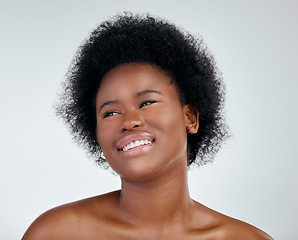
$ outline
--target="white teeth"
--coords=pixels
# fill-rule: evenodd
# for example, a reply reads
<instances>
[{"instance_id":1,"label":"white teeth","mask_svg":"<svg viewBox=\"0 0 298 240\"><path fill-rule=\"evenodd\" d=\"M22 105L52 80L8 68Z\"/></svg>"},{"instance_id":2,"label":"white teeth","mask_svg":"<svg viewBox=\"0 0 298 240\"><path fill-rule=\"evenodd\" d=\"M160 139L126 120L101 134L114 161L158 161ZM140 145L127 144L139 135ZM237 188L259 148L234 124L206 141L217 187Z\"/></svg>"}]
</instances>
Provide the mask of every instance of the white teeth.
<instances>
[{"instance_id":1,"label":"white teeth","mask_svg":"<svg viewBox=\"0 0 298 240\"><path fill-rule=\"evenodd\" d=\"M124 147L123 146L122 151L127 151L132 148L138 147L142 145L146 145L151 143L151 141L147 140L137 140L135 141L130 143Z\"/></svg>"}]
</instances>

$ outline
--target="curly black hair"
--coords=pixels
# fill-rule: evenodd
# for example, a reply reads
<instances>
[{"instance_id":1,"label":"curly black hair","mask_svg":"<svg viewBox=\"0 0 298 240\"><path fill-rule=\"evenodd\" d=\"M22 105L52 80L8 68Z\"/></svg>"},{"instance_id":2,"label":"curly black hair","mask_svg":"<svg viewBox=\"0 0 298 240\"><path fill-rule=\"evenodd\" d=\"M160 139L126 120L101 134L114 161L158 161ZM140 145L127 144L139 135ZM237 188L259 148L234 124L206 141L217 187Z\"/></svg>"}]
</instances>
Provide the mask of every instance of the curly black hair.
<instances>
[{"instance_id":1,"label":"curly black hair","mask_svg":"<svg viewBox=\"0 0 298 240\"><path fill-rule=\"evenodd\" d=\"M84 147L96 160L101 166L108 167L105 160L100 157L101 150L96 137L96 121L95 98L102 79L112 69L123 64L134 63L143 63L158 67L166 72L177 86L182 105L190 102L199 113L199 131L195 134L188 134L188 167L193 163L201 165L211 161L228 135L228 128L225 122L223 109L225 90L221 75L216 66L215 61L201 38L195 37L166 20L154 17L148 14L144 15L128 13L124 13L116 16L102 23L96 28L79 48L66 75L66 80L63 85L63 91L60 97L60 104L56 107L58 116L62 117L70 129L76 142Z\"/></svg>"}]
</instances>

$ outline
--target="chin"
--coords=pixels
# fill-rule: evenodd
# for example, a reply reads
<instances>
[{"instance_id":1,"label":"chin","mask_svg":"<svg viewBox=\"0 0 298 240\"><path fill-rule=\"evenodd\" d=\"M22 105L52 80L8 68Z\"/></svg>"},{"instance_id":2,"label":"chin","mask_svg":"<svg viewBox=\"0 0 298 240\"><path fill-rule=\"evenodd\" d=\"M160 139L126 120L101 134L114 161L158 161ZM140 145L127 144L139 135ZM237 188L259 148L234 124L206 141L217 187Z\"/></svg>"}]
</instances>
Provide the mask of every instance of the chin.
<instances>
[{"instance_id":1,"label":"chin","mask_svg":"<svg viewBox=\"0 0 298 240\"><path fill-rule=\"evenodd\" d=\"M119 172L118 173L122 179L123 178L124 178L128 180L135 181L144 181L151 180L156 177L157 177L162 168L158 167L155 167L138 164L134 164L134 166L128 169L127 167Z\"/></svg>"},{"instance_id":2,"label":"chin","mask_svg":"<svg viewBox=\"0 0 298 240\"><path fill-rule=\"evenodd\" d=\"M176 161L168 162L164 162L160 159L155 158L155 161L152 161L152 159L147 160L143 159L139 159L136 161L130 162L131 164L126 163L124 167L119 171L114 170L119 174L121 178L128 180L135 181L139 181L141 182L146 181L163 178L166 176L171 176L165 173L169 172L167 173L173 172L174 169L181 168L180 164Z\"/></svg>"}]
</instances>

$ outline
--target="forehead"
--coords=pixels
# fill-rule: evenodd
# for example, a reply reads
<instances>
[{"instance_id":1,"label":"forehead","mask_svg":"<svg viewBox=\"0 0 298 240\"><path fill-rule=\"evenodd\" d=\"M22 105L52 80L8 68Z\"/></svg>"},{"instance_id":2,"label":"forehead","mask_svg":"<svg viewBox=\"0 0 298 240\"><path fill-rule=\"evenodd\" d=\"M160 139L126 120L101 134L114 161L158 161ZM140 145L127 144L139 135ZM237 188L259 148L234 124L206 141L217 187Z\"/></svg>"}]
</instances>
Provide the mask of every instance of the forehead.
<instances>
[{"instance_id":1,"label":"forehead","mask_svg":"<svg viewBox=\"0 0 298 240\"><path fill-rule=\"evenodd\" d=\"M117 67L108 72L102 80L101 84L98 91L97 98L117 98L121 95L138 93L136 92L147 90L156 90L161 91L165 94L174 94L177 96L176 88L171 78L162 70L157 67L147 64L132 63Z\"/></svg>"}]
</instances>

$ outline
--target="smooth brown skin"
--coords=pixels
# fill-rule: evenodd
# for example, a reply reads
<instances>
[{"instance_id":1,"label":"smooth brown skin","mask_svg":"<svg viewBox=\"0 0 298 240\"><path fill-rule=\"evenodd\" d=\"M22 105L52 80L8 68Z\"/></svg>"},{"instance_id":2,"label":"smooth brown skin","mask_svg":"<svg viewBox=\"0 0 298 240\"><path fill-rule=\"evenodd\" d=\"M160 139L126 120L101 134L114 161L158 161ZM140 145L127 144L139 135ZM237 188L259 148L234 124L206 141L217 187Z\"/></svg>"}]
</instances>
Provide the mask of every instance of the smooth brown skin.
<instances>
[{"instance_id":1,"label":"smooth brown skin","mask_svg":"<svg viewBox=\"0 0 298 240\"><path fill-rule=\"evenodd\" d=\"M82 239L90 240L107 239L156 239L180 239L221 239L235 240L255 239L261 240L273 239L260 230L248 224L221 214L202 205L191 199L189 195L187 180L187 133L197 133L199 126L198 115L190 105L181 106L175 85L170 84L170 79L160 70L149 65L133 64L128 64L114 69L105 76L99 90L96 101L97 117L97 135L98 141L110 166L120 175L122 183L121 190L72 203L55 208L43 214L33 222L22 239L26 240L55 239L71 240ZM119 142L123 142L123 138L145 134L154 140L151 146L143 149L147 151L133 151L129 156L119 149ZM153 90L159 92L143 92L147 90ZM104 107L100 108L103 104L108 102Z\"/></svg>"}]
</instances>

